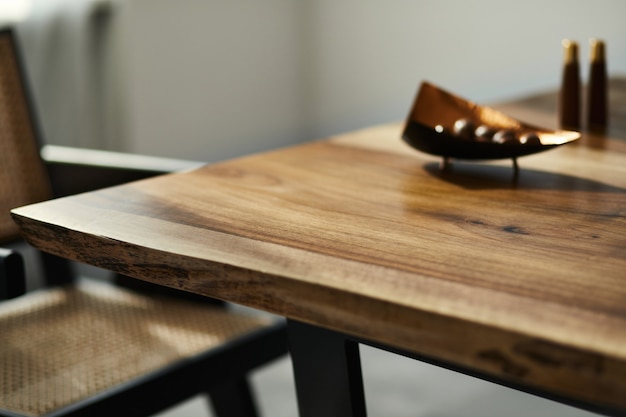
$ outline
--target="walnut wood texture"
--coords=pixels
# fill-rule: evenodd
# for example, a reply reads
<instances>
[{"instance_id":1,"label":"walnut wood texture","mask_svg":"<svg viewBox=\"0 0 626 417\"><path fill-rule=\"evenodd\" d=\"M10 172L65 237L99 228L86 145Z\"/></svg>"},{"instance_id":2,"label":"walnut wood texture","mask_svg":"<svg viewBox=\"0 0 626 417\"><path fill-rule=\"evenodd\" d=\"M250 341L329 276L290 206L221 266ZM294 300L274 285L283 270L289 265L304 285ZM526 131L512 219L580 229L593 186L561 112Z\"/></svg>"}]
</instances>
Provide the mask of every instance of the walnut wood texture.
<instances>
[{"instance_id":1,"label":"walnut wood texture","mask_svg":"<svg viewBox=\"0 0 626 417\"><path fill-rule=\"evenodd\" d=\"M330 139L220 163L184 173L174 174L16 209L14 218L29 241L43 250L154 282L235 302L435 358L563 396L626 412L626 151L620 138L587 137L575 144L520 159L521 172L515 183L510 163L454 163L452 172L439 173L438 160L410 149L400 141L401 125L386 125L351 133ZM529 122L551 121L556 115L509 103L503 109L532 116Z\"/></svg>"}]
</instances>

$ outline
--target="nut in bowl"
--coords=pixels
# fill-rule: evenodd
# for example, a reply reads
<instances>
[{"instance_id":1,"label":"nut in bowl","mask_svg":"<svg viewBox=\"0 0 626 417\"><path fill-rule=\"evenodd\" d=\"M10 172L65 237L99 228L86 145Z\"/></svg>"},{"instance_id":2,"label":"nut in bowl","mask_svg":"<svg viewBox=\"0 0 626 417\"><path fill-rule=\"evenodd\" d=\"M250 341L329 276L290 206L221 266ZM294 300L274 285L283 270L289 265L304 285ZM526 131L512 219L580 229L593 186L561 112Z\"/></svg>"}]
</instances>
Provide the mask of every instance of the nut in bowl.
<instances>
[{"instance_id":1,"label":"nut in bowl","mask_svg":"<svg viewBox=\"0 0 626 417\"><path fill-rule=\"evenodd\" d=\"M423 152L443 157L443 168L447 168L451 158L472 160L505 159L511 158L517 174L517 158L543 151L578 140L580 136L579 132L562 130L554 131L526 124L494 109L471 102L443 90L427 82L423 82L407 119L402 138L410 146Z\"/></svg>"}]
</instances>

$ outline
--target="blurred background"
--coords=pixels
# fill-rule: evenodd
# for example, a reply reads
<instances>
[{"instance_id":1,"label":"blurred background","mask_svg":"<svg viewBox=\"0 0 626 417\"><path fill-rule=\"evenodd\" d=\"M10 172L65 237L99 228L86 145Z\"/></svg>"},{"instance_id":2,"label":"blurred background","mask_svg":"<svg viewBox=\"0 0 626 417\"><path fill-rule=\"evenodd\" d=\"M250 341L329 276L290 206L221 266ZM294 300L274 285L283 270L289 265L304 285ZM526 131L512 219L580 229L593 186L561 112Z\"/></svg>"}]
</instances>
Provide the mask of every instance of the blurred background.
<instances>
[{"instance_id":1,"label":"blurred background","mask_svg":"<svg viewBox=\"0 0 626 417\"><path fill-rule=\"evenodd\" d=\"M421 80L428 80L465 97L486 104L530 94L559 86L562 58L561 39L568 38L579 41L582 80L586 80L590 37L606 40L609 74L626 74L626 3L621 0L527 0L520 2L493 0L472 1L344 0L0 0L0 21L16 26L46 143L132 152L210 162L320 138L380 123L404 120ZM363 348L364 368L370 415L421 416L557 415L582 417L585 413L368 348ZM260 372L255 381L266 416L292 416L297 414L288 358ZM163 416L206 415L203 401L195 400Z\"/></svg>"},{"instance_id":2,"label":"blurred background","mask_svg":"<svg viewBox=\"0 0 626 417\"><path fill-rule=\"evenodd\" d=\"M609 73L626 73L626 3L620 0L527 0L523 2L500 1L320 0L303 1L291 0L0 0L0 4L27 4L29 11L18 24L35 97L48 143L127 151L212 162L247 153L315 139L379 123L404 120L420 82L426 79L465 97L485 104L559 86L562 58L561 39L568 38L579 41L582 77L586 78L590 37L606 40Z\"/></svg>"}]
</instances>

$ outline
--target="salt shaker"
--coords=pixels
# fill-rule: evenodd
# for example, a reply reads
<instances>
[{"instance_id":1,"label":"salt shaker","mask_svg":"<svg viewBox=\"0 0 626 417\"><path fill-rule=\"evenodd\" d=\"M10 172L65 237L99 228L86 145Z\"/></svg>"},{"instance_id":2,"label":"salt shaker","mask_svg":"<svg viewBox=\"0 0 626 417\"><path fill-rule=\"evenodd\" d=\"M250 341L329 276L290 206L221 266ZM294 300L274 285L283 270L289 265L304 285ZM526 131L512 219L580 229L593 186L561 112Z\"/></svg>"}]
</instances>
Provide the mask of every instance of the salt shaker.
<instances>
[{"instance_id":1,"label":"salt shaker","mask_svg":"<svg viewBox=\"0 0 626 417\"><path fill-rule=\"evenodd\" d=\"M565 38L562 42L564 53L562 80L559 98L559 123L562 128L575 130L579 130L581 125L580 121L581 113L581 82L578 55L578 44Z\"/></svg>"}]
</instances>

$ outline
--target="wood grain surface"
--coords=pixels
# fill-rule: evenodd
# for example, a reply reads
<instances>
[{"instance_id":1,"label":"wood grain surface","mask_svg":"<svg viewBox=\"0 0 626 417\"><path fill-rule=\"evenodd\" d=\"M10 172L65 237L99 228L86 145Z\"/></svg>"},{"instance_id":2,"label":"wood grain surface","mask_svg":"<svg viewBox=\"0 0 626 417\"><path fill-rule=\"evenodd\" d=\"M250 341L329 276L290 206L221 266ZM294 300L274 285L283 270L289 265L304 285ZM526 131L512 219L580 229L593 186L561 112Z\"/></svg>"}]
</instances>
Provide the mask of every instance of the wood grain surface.
<instances>
[{"instance_id":1,"label":"wood grain surface","mask_svg":"<svg viewBox=\"0 0 626 417\"><path fill-rule=\"evenodd\" d=\"M400 140L402 125L393 123L298 146L219 163L194 170L16 209L13 217L31 244L49 252L154 282L250 306L459 365L566 397L626 412L626 152L623 137L585 134L580 142L518 160L521 171L515 182L509 160L492 163L454 162L451 172L439 172L438 160L411 149ZM501 108L534 124L551 123L555 113L523 102L504 104Z\"/></svg>"}]
</instances>

